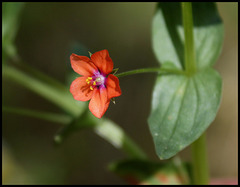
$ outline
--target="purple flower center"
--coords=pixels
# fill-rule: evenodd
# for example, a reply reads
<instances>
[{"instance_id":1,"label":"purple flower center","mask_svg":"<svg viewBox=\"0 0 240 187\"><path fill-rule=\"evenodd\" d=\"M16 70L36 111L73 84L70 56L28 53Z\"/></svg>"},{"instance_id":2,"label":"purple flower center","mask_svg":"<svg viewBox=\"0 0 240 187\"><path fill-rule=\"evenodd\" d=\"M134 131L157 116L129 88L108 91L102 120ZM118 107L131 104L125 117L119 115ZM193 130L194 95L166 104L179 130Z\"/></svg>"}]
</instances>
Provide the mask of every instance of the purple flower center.
<instances>
[{"instance_id":1,"label":"purple flower center","mask_svg":"<svg viewBox=\"0 0 240 187\"><path fill-rule=\"evenodd\" d=\"M106 78L107 77L99 72L98 72L94 74L95 75L91 77L94 79L92 80L96 82L96 86L100 86L105 84Z\"/></svg>"},{"instance_id":2,"label":"purple flower center","mask_svg":"<svg viewBox=\"0 0 240 187\"><path fill-rule=\"evenodd\" d=\"M86 80L87 84L91 87L89 87L91 91L92 90L94 89L94 87L101 88L105 88L106 76L105 74L101 73L98 71L94 73L92 77L88 77Z\"/></svg>"},{"instance_id":3,"label":"purple flower center","mask_svg":"<svg viewBox=\"0 0 240 187\"><path fill-rule=\"evenodd\" d=\"M102 73L101 74L98 70L97 73L96 71L92 77L93 83L93 85L100 86L102 87L103 85L105 88L106 76L106 75Z\"/></svg>"}]
</instances>

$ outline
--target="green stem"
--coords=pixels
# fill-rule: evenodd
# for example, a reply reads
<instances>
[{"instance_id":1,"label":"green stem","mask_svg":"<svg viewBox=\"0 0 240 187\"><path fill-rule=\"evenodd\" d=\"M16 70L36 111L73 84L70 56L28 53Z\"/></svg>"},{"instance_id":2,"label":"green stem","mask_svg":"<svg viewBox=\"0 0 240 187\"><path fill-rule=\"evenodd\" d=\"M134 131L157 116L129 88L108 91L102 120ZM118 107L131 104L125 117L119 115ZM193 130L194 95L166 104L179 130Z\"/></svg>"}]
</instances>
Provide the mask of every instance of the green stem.
<instances>
[{"instance_id":1,"label":"green stem","mask_svg":"<svg viewBox=\"0 0 240 187\"><path fill-rule=\"evenodd\" d=\"M187 75L191 75L195 73L196 72L196 68L195 51L194 45L193 28L193 21L192 10L192 6L191 2L185 2L183 3L182 4L182 13L184 29L185 42L185 46L184 50L185 54L185 68Z\"/></svg>"},{"instance_id":2,"label":"green stem","mask_svg":"<svg viewBox=\"0 0 240 187\"><path fill-rule=\"evenodd\" d=\"M120 73L115 75L115 76L120 77L131 75L142 73L152 73L167 74L181 74L185 73L180 70L167 69L159 68L144 68L142 69L138 69L125 72Z\"/></svg>"},{"instance_id":3,"label":"green stem","mask_svg":"<svg viewBox=\"0 0 240 187\"><path fill-rule=\"evenodd\" d=\"M204 134L200 136L200 138L193 143L192 144L191 149L192 147L192 158L193 170L193 174L194 184L200 185L201 184L206 185L209 183L209 179L207 155L206 145L206 141L205 132Z\"/></svg>"},{"instance_id":4,"label":"green stem","mask_svg":"<svg viewBox=\"0 0 240 187\"><path fill-rule=\"evenodd\" d=\"M185 44L185 70L187 75L189 76L193 75L196 71L196 65L195 50L194 45L193 26L192 5L190 2L186 2L182 3L182 15L184 28ZM195 141L192 145L193 172L194 178L194 184L208 184L209 181L208 166L206 149L206 145L205 134L203 134L199 139Z\"/></svg>"}]
</instances>

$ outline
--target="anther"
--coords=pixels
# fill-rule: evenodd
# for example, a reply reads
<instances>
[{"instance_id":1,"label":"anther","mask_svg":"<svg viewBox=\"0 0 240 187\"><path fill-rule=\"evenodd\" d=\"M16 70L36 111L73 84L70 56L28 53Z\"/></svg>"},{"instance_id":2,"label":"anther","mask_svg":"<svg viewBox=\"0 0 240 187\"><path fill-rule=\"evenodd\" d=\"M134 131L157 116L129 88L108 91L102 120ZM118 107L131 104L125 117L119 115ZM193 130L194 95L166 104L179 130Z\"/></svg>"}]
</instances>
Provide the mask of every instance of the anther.
<instances>
[{"instance_id":1,"label":"anther","mask_svg":"<svg viewBox=\"0 0 240 187\"><path fill-rule=\"evenodd\" d=\"M87 84L91 83L90 82L91 79L92 81L92 77L88 77L86 80Z\"/></svg>"},{"instance_id":2,"label":"anther","mask_svg":"<svg viewBox=\"0 0 240 187\"><path fill-rule=\"evenodd\" d=\"M94 87L90 86L90 90L93 90L93 88Z\"/></svg>"}]
</instances>

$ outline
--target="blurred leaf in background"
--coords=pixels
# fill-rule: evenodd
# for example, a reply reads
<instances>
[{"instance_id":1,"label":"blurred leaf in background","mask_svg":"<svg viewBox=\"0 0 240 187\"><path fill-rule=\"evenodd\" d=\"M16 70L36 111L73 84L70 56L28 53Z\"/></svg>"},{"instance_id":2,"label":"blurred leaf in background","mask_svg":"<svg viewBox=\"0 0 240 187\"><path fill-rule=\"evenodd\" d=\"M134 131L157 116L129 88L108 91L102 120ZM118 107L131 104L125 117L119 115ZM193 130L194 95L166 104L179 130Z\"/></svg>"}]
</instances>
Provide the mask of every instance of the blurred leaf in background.
<instances>
[{"instance_id":1,"label":"blurred leaf in background","mask_svg":"<svg viewBox=\"0 0 240 187\"><path fill-rule=\"evenodd\" d=\"M15 57L17 56L17 50L14 44L14 42L18 29L20 22L19 18L20 16L21 10L23 9L24 5L24 3L20 2L3 2L2 5L2 61L3 63L6 59L6 56Z\"/></svg>"}]
</instances>

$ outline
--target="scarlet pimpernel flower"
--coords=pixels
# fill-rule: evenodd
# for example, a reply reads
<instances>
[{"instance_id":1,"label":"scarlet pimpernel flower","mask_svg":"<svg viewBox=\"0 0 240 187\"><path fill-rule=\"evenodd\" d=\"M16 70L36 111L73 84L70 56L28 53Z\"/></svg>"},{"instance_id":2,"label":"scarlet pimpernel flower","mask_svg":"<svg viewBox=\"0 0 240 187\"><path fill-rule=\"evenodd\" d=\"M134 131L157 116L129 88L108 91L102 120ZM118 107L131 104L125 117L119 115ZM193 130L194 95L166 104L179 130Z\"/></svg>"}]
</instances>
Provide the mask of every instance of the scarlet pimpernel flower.
<instances>
[{"instance_id":1,"label":"scarlet pimpernel flower","mask_svg":"<svg viewBox=\"0 0 240 187\"><path fill-rule=\"evenodd\" d=\"M117 97L121 95L121 91L118 78L111 73L113 70L113 62L109 55L108 50L103 50L92 54L90 58L83 56L79 56L73 53L70 57L71 65L74 71L82 76L75 79L72 83L70 87L70 91L72 94L75 100L86 101L90 100L89 105L89 109L92 113L92 114L98 118L102 117L106 111L112 98Z\"/></svg>"}]
</instances>

